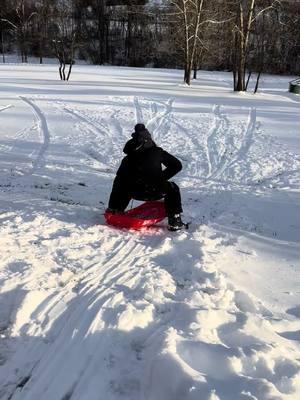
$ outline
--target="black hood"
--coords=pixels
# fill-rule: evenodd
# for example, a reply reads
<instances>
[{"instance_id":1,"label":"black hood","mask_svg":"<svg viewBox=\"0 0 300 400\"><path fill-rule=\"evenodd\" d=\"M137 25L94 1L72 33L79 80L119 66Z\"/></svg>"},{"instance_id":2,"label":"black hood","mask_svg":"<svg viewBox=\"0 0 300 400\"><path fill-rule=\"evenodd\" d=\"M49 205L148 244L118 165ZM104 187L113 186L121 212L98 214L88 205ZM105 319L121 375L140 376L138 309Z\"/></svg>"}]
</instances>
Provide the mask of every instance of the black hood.
<instances>
[{"instance_id":1,"label":"black hood","mask_svg":"<svg viewBox=\"0 0 300 400\"><path fill-rule=\"evenodd\" d=\"M145 128L142 130L135 130L135 132L133 132L131 136L135 140L139 143L144 143L152 140L150 132Z\"/></svg>"}]
</instances>

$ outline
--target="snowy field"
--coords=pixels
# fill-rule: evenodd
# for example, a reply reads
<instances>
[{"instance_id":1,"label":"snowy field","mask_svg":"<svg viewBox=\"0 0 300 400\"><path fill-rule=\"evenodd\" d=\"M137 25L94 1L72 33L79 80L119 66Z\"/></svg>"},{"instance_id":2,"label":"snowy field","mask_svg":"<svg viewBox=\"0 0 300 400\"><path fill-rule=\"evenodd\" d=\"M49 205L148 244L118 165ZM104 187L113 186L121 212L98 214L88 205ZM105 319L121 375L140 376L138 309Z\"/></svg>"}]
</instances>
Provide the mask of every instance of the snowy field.
<instances>
[{"instance_id":1,"label":"snowy field","mask_svg":"<svg viewBox=\"0 0 300 400\"><path fill-rule=\"evenodd\" d=\"M258 95L232 93L231 74L216 72L200 72L198 81L190 88L181 84L181 71L101 67L75 66L70 83L59 82L56 65L0 65L0 260L0 399L9 400L300 400L300 97L287 93L289 77L264 77ZM172 233L167 231L165 221L155 228L139 232L121 231L105 225L103 217L115 172L122 157L122 149L136 122L144 122L158 144L181 159L184 167L175 179L182 189L185 220L193 220L189 232Z\"/></svg>"}]
</instances>

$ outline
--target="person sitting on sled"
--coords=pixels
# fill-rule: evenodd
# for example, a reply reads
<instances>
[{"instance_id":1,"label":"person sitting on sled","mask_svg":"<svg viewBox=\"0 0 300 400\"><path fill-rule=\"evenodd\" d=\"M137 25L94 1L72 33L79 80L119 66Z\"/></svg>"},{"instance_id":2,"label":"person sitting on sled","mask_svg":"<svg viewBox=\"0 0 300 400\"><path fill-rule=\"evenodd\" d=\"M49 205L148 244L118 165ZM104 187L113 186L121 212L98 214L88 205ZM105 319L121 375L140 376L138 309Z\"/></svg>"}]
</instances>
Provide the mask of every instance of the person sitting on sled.
<instances>
[{"instance_id":1,"label":"person sitting on sled","mask_svg":"<svg viewBox=\"0 0 300 400\"><path fill-rule=\"evenodd\" d=\"M118 213L124 212L131 199L146 201L153 200L158 200L163 198L168 218L168 230L180 230L186 226L181 219L182 208L180 190L178 184L168 181L182 169L182 163L175 157L156 145L149 132L141 122L135 125L134 132L131 139L125 144L123 151L126 155L123 159L114 179L113 185L109 200L107 212Z\"/></svg>"}]
</instances>

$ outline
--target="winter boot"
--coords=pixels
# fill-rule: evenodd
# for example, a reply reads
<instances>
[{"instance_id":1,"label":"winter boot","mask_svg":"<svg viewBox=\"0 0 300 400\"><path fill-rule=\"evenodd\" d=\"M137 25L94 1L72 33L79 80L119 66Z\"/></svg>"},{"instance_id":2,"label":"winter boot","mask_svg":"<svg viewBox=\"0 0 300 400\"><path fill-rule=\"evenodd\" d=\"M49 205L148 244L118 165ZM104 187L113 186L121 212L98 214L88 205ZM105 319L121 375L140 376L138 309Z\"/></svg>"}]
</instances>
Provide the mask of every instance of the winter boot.
<instances>
[{"instance_id":1,"label":"winter boot","mask_svg":"<svg viewBox=\"0 0 300 400\"><path fill-rule=\"evenodd\" d=\"M186 228L186 224L181 220L181 215L179 214L174 214L176 215L169 216L168 219L168 230L173 231L174 231L180 230Z\"/></svg>"}]
</instances>

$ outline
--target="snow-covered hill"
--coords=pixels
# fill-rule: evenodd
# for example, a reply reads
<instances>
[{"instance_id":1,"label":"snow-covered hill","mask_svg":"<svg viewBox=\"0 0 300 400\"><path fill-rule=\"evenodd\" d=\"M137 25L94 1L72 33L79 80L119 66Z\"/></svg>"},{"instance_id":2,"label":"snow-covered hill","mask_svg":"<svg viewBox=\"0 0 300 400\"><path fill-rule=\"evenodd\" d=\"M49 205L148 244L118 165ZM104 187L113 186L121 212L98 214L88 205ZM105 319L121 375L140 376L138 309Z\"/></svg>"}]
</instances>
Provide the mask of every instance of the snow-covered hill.
<instances>
[{"instance_id":1,"label":"snow-covered hill","mask_svg":"<svg viewBox=\"0 0 300 400\"><path fill-rule=\"evenodd\" d=\"M236 94L231 91L231 74L201 71L199 80L190 88L181 85L181 71L75 66L71 83L58 82L56 66L1 66L0 127L0 258L0 398L7 400L298 400L300 396L300 143L300 97L287 93L288 77L264 77L260 94ZM164 224L141 232L120 231L105 225L103 216L115 171L122 157L122 148L137 121L146 123L157 143L181 159L185 168L175 179L182 189L185 219L193 221L189 232L169 233Z\"/></svg>"}]
</instances>

